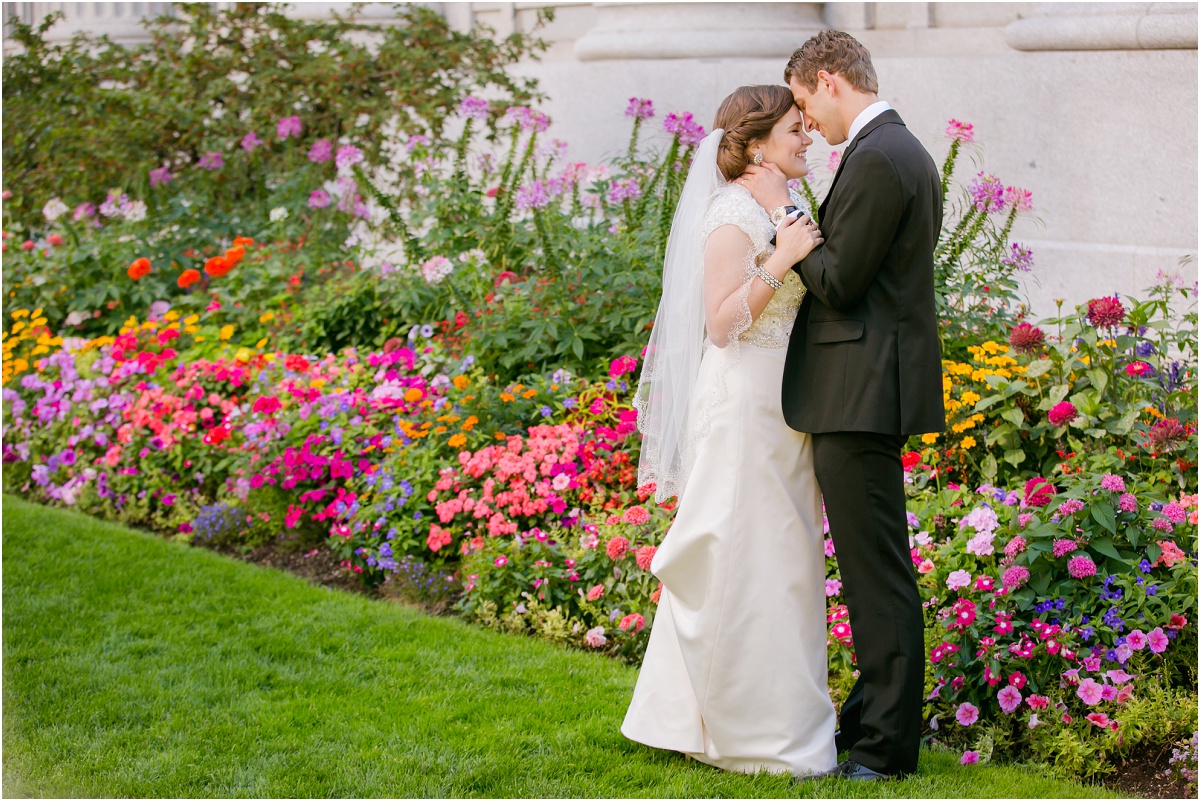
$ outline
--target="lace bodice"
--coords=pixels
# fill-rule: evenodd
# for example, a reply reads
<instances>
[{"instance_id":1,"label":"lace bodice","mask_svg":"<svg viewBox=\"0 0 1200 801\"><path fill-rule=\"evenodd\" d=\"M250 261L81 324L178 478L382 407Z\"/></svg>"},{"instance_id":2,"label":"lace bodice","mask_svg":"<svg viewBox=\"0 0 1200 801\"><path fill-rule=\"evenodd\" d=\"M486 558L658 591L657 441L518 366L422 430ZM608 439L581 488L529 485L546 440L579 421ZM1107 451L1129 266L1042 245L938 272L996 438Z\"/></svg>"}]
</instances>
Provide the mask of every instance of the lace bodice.
<instances>
[{"instance_id":1,"label":"lace bodice","mask_svg":"<svg viewBox=\"0 0 1200 801\"><path fill-rule=\"evenodd\" d=\"M736 184L730 183L719 188L711 201L705 217L703 236L705 242L712 232L723 225L734 224L745 233L751 242L747 257L746 286L755 278L749 270L751 259L760 266L774 253L774 246L769 243L774 231L767 213L753 198L749 191ZM751 322L747 305L745 314L736 327L736 339L764 348L780 348L788 345L796 314L806 290L798 274L790 270L783 280L783 287L776 292L757 319ZM792 204L803 208L799 195L791 191Z\"/></svg>"}]
</instances>

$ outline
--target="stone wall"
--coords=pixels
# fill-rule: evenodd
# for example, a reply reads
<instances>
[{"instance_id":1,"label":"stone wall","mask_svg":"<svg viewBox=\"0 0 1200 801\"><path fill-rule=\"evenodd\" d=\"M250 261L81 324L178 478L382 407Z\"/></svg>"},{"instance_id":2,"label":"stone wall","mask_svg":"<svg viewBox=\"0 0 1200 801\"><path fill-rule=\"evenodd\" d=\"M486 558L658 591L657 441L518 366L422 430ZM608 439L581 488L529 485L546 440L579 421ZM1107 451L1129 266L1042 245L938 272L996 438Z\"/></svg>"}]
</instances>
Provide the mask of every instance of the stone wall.
<instances>
[{"instance_id":1,"label":"stone wall","mask_svg":"<svg viewBox=\"0 0 1200 801\"><path fill-rule=\"evenodd\" d=\"M621 114L630 96L651 98L660 116L669 111L692 111L707 127L721 98L739 84L781 82L783 67L791 50L824 26L853 32L873 53L884 99L888 99L939 161L949 147L942 134L949 117L973 123L985 170L1032 191L1039 219L1019 223L1014 236L1034 249L1036 266L1025 287L1036 313L1053 311L1053 297L1078 302L1102 292L1137 293L1161 270L1173 271L1197 249L1197 5L1189 3L625 3L472 2L431 4L462 29L482 22L501 34L533 28L540 9L554 5L556 20L541 32L551 45L541 60L519 67L540 80L554 124L550 134L569 141L573 159L595 161L622 151L630 125ZM157 3L5 3L5 13L35 19L59 6L69 15L55 35L81 29L107 32L118 40L137 41L136 18L166 5ZM347 3L311 3L295 6L292 13L311 17L347 8ZM829 149L818 138L809 157L819 178ZM384 22L391 17L386 7L369 7L368 14ZM973 164L965 158L958 175L969 178ZM1193 278L1195 262L1182 267Z\"/></svg>"}]
</instances>

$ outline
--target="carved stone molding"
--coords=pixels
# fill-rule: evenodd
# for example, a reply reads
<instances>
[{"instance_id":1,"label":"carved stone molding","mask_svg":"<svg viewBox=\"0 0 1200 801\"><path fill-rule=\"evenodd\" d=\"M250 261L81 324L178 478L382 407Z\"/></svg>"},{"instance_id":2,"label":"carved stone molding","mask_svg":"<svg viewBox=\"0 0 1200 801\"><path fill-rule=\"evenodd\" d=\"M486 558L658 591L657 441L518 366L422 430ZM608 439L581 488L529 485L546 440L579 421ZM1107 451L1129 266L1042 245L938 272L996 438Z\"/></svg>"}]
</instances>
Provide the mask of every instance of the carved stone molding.
<instances>
[{"instance_id":1,"label":"carved stone molding","mask_svg":"<svg viewBox=\"0 0 1200 801\"><path fill-rule=\"evenodd\" d=\"M1197 5L1188 3L1050 3L1037 6L1029 17L1009 24L1005 30L1006 41L1013 48L1025 51L1197 49Z\"/></svg>"},{"instance_id":2,"label":"carved stone molding","mask_svg":"<svg viewBox=\"0 0 1200 801\"><path fill-rule=\"evenodd\" d=\"M786 58L807 38L824 27L821 3L595 3L597 21L595 26L575 42L574 54L581 61L651 59L756 58Z\"/></svg>"}]
</instances>

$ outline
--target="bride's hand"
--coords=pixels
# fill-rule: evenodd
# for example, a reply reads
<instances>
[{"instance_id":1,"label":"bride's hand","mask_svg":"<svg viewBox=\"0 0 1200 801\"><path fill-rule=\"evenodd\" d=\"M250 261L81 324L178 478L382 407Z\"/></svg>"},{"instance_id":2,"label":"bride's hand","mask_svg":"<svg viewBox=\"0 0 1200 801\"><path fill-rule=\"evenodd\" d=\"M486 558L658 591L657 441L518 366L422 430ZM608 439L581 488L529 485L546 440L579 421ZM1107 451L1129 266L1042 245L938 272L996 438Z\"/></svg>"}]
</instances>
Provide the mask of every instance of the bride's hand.
<instances>
[{"instance_id":1,"label":"bride's hand","mask_svg":"<svg viewBox=\"0 0 1200 801\"><path fill-rule=\"evenodd\" d=\"M821 245L824 241L820 231L806 214L798 218L785 218L779 226L776 241L776 254L790 266L806 258L817 246Z\"/></svg>"}]
</instances>

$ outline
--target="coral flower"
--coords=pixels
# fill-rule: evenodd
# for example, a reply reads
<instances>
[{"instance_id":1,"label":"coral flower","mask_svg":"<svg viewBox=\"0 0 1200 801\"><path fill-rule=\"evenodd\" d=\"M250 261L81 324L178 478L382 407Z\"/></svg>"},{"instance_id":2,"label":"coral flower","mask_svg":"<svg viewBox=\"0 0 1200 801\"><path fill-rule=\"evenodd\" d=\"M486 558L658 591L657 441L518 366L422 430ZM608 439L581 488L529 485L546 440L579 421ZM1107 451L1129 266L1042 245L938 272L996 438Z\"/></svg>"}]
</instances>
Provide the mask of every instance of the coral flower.
<instances>
[{"instance_id":1,"label":"coral flower","mask_svg":"<svg viewBox=\"0 0 1200 801\"><path fill-rule=\"evenodd\" d=\"M182 288L186 288L197 281L201 280L201 276L200 272L194 269L188 269L181 273L177 281L178 286Z\"/></svg>"},{"instance_id":2,"label":"coral flower","mask_svg":"<svg viewBox=\"0 0 1200 801\"><path fill-rule=\"evenodd\" d=\"M606 552L609 558L613 560L617 560L623 557L626 553L629 547L629 541L623 537L618 536L613 538L607 543Z\"/></svg>"},{"instance_id":3,"label":"coral flower","mask_svg":"<svg viewBox=\"0 0 1200 801\"><path fill-rule=\"evenodd\" d=\"M657 550L656 546L651 545L647 545L638 549L636 553L636 562L639 568L646 571L649 571L654 556Z\"/></svg>"},{"instance_id":4,"label":"coral flower","mask_svg":"<svg viewBox=\"0 0 1200 801\"><path fill-rule=\"evenodd\" d=\"M212 277L220 277L225 275L231 271L233 266L228 259L222 256L217 256L207 260L205 264L204 272Z\"/></svg>"},{"instance_id":5,"label":"coral flower","mask_svg":"<svg viewBox=\"0 0 1200 801\"><path fill-rule=\"evenodd\" d=\"M127 269L127 273L132 280L139 280L151 272L152 268L150 261L146 257L142 257L135 260Z\"/></svg>"}]
</instances>

